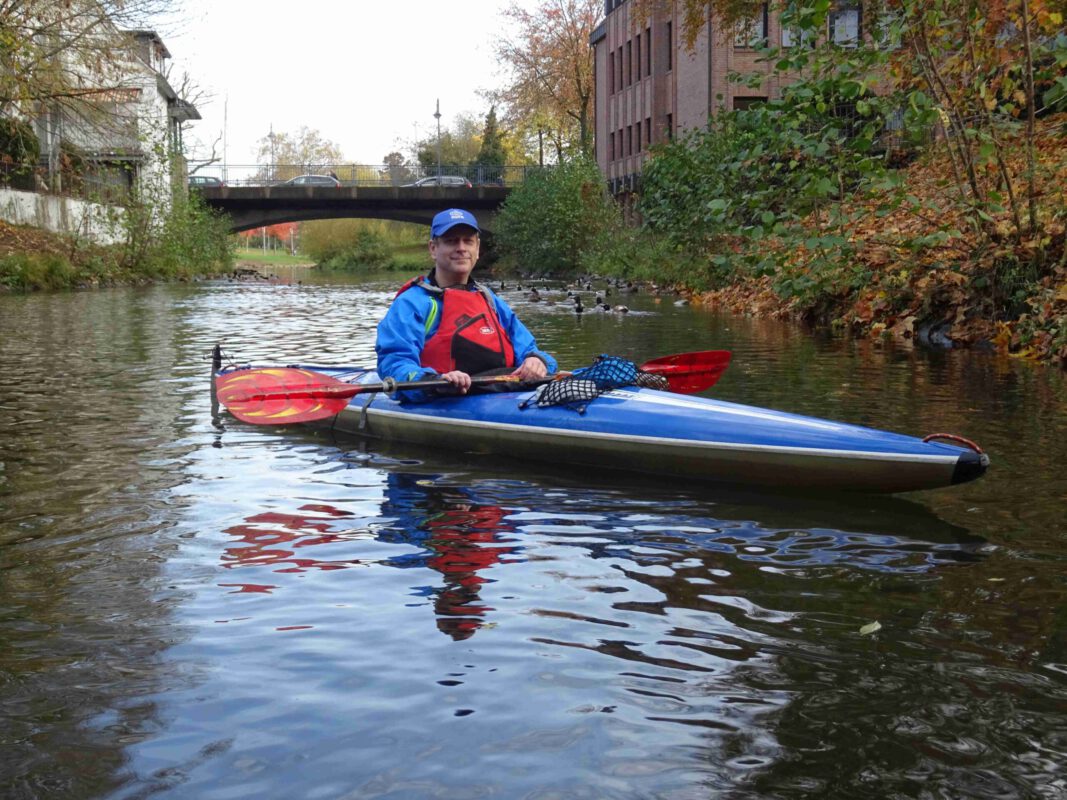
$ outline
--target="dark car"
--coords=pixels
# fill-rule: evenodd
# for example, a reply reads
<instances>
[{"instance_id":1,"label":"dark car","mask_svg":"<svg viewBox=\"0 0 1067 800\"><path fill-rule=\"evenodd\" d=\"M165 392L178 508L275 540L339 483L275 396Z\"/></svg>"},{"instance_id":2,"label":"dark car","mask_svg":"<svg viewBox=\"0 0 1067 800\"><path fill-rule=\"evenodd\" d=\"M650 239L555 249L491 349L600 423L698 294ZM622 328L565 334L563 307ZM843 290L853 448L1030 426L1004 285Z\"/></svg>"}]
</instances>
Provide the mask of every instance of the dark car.
<instances>
[{"instance_id":1,"label":"dark car","mask_svg":"<svg viewBox=\"0 0 1067 800\"><path fill-rule=\"evenodd\" d=\"M423 178L413 183L403 185L406 187L419 187L438 186L449 187L472 188L471 182L466 178L462 176L448 175L432 176Z\"/></svg>"},{"instance_id":2,"label":"dark car","mask_svg":"<svg viewBox=\"0 0 1067 800\"><path fill-rule=\"evenodd\" d=\"M188 178L188 187L193 188L225 187L225 183L220 179L214 176L198 175L190 175Z\"/></svg>"},{"instance_id":3,"label":"dark car","mask_svg":"<svg viewBox=\"0 0 1067 800\"><path fill-rule=\"evenodd\" d=\"M326 186L338 188L342 185L338 179L328 175L320 175L310 174L296 177L286 181L280 185L293 186Z\"/></svg>"}]
</instances>

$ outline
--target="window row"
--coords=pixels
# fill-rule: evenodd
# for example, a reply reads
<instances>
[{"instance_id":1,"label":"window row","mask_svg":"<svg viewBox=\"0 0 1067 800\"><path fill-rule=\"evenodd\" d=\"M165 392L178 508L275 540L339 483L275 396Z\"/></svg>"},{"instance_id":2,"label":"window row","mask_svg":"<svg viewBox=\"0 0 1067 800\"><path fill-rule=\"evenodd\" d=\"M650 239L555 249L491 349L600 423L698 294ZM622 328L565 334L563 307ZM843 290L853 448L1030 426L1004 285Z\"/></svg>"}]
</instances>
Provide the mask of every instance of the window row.
<instances>
[{"instance_id":1,"label":"window row","mask_svg":"<svg viewBox=\"0 0 1067 800\"><path fill-rule=\"evenodd\" d=\"M843 6L831 12L828 18L828 35L835 44L846 47L855 47L859 42L861 34L861 9L857 6ZM768 4L764 3L760 14L738 22L735 29L734 46L739 47L759 47L766 43L768 36ZM781 37L781 47L792 47L799 46L811 41L812 33L783 25Z\"/></svg>"},{"instance_id":2,"label":"window row","mask_svg":"<svg viewBox=\"0 0 1067 800\"><path fill-rule=\"evenodd\" d=\"M652 28L648 27L643 32L608 54L609 94L614 94L652 74ZM673 70L674 41L673 36L673 22L667 21L663 27L666 44L666 72Z\"/></svg>"},{"instance_id":3,"label":"window row","mask_svg":"<svg viewBox=\"0 0 1067 800\"><path fill-rule=\"evenodd\" d=\"M613 94L651 74L652 65L651 56L651 28L647 28L643 35L639 34L609 54L609 92Z\"/></svg>"},{"instance_id":4,"label":"window row","mask_svg":"<svg viewBox=\"0 0 1067 800\"><path fill-rule=\"evenodd\" d=\"M639 121L613 132L608 135L608 160L613 161L637 154L649 148L652 143L651 117L647 117L643 122ZM666 114L666 134L668 138L673 138L673 114Z\"/></svg>"}]
</instances>

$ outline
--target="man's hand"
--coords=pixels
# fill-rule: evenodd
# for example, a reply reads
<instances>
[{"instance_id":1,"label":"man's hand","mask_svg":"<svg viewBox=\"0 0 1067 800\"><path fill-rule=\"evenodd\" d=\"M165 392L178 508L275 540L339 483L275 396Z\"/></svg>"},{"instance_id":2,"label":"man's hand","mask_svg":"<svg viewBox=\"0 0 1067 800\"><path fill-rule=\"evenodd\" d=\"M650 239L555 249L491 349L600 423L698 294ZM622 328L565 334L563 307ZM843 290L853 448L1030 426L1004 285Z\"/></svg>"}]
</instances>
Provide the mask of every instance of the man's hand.
<instances>
[{"instance_id":1,"label":"man's hand","mask_svg":"<svg viewBox=\"0 0 1067 800\"><path fill-rule=\"evenodd\" d=\"M512 374L518 377L523 381L535 381L546 377L547 373L547 369L545 363L540 359L535 356L528 356L520 366Z\"/></svg>"},{"instance_id":2,"label":"man's hand","mask_svg":"<svg viewBox=\"0 0 1067 800\"><path fill-rule=\"evenodd\" d=\"M440 375L441 378L449 382L454 390L459 394L466 394L469 390L472 384L471 377L469 374L459 370L454 370Z\"/></svg>"}]
</instances>

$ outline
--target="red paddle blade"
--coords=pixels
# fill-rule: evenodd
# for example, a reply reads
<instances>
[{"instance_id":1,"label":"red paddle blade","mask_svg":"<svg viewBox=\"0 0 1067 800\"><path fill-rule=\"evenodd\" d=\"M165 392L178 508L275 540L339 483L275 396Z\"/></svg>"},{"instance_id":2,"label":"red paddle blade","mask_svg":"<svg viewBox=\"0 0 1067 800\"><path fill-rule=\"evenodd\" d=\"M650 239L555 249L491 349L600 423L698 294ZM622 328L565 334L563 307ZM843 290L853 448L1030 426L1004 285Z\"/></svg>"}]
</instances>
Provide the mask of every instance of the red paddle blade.
<instances>
[{"instance_id":1,"label":"red paddle blade","mask_svg":"<svg viewBox=\"0 0 1067 800\"><path fill-rule=\"evenodd\" d=\"M654 359L641 365L639 369L664 376L667 380L671 391L678 393L691 394L706 390L716 383L730 363L731 355L729 351L716 350L682 353Z\"/></svg>"},{"instance_id":2,"label":"red paddle blade","mask_svg":"<svg viewBox=\"0 0 1067 800\"><path fill-rule=\"evenodd\" d=\"M260 368L234 371L217 376L215 383L218 400L236 418L247 423L263 425L293 424L325 419L335 415L345 408L351 397L359 392L360 387L344 383L326 375L298 368Z\"/></svg>"}]
</instances>

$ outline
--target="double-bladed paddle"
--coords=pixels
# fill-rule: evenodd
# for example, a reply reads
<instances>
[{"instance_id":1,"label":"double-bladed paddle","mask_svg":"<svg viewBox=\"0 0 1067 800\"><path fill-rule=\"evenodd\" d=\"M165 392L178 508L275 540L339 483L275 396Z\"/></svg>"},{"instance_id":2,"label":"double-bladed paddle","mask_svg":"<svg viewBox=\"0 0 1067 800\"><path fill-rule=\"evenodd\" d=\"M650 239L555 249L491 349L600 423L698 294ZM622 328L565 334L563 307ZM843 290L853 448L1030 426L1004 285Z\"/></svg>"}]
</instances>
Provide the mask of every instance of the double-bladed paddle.
<instances>
[{"instance_id":1,"label":"double-bladed paddle","mask_svg":"<svg viewBox=\"0 0 1067 800\"><path fill-rule=\"evenodd\" d=\"M237 370L218 375L215 384L218 399L238 420L260 425L305 423L334 416L346 407L350 398L358 394L444 388L452 385L442 378L402 382L387 379L379 383L351 384L311 370L294 367L269 367ZM688 394L710 388L730 363L729 351L701 351L658 358L641 365L640 370L665 376L671 391ZM555 380L562 376L553 376L538 382L524 382L512 375L472 376L472 386L512 383L527 387Z\"/></svg>"}]
</instances>

